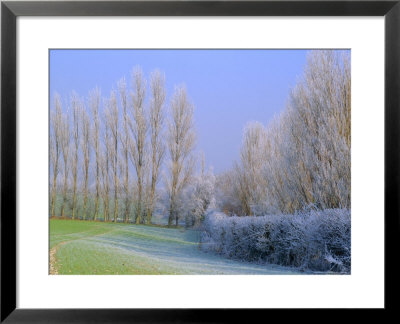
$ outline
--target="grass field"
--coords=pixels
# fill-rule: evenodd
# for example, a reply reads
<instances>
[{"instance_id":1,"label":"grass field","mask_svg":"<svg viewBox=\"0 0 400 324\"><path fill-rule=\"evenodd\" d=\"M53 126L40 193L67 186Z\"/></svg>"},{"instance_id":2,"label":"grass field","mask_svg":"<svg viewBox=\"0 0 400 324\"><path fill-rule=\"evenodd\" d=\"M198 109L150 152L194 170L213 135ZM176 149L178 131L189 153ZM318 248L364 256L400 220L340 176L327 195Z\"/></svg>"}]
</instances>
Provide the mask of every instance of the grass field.
<instances>
[{"instance_id":1,"label":"grass field","mask_svg":"<svg viewBox=\"0 0 400 324\"><path fill-rule=\"evenodd\" d=\"M199 232L190 230L139 225L63 220L51 219L50 224L50 274L188 274L294 274L292 270L276 266L268 266L242 262L226 259L216 255L199 250Z\"/></svg>"}]
</instances>

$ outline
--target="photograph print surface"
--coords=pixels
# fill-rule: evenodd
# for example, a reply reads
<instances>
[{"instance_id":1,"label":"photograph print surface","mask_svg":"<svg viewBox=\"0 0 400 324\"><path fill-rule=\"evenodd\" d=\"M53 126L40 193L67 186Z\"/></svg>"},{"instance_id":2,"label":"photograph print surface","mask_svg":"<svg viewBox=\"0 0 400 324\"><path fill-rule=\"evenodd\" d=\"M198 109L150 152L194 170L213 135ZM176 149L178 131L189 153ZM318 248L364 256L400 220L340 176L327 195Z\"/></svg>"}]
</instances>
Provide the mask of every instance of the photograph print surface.
<instances>
[{"instance_id":1,"label":"photograph print surface","mask_svg":"<svg viewBox=\"0 0 400 324\"><path fill-rule=\"evenodd\" d=\"M199 50L135 49L51 49L49 53L50 78L49 83L49 271L51 275L85 274L89 275L192 274L243 274L247 275L300 274L351 274L351 50L284 50L262 49Z\"/></svg>"}]
</instances>

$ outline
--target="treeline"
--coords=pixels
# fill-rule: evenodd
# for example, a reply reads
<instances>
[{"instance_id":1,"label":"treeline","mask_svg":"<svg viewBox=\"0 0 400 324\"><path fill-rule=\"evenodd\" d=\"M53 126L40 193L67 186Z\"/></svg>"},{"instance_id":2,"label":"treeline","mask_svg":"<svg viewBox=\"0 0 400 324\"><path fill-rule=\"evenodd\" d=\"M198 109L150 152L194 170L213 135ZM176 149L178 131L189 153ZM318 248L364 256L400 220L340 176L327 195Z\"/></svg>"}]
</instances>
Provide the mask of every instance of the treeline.
<instances>
[{"instance_id":1,"label":"treeline","mask_svg":"<svg viewBox=\"0 0 400 324\"><path fill-rule=\"evenodd\" d=\"M266 126L256 122L248 123L244 130L240 157L231 170L215 177L211 170L205 170L203 156L200 174L195 174L196 159L194 152L196 136L193 118L194 105L189 101L185 87L176 87L170 101L166 102L165 76L159 71L151 72L148 83L139 67L133 71L130 86L122 78L107 97L103 97L98 89L91 91L86 99L73 92L64 108L61 99L57 94L51 106L50 121L50 216L111 221L119 221L150 224L156 211L168 217L168 225L176 225L183 219L186 225L195 226L200 224L210 209L219 210L230 216L251 216L289 214L308 208L320 210L341 208L351 210L350 152L351 148L351 90L350 57L347 51L319 50L310 52L303 75L292 90L285 110Z\"/></svg>"},{"instance_id":2,"label":"treeline","mask_svg":"<svg viewBox=\"0 0 400 324\"><path fill-rule=\"evenodd\" d=\"M350 174L351 160L350 156L351 144L351 89L350 58L347 51L317 50L309 54L304 74L291 93L285 111L266 127L257 122L248 123L244 131L240 159L231 170L217 177L217 198L219 209L230 215L249 215L290 214L311 206L316 209L351 208L351 178Z\"/></svg>"},{"instance_id":3,"label":"treeline","mask_svg":"<svg viewBox=\"0 0 400 324\"><path fill-rule=\"evenodd\" d=\"M197 224L212 200L210 196L213 189L213 177L211 173L204 170L204 162L201 174L194 175L196 160L194 154L196 136L193 121L194 106L188 99L186 89L182 86L177 87L168 106L166 101L165 76L159 71L152 72L148 86L141 69L137 68L132 72L131 88L124 78L119 81L116 90L112 90L109 96L103 98L98 88L90 92L88 98L84 99L75 92L71 94L67 107L63 107L60 96L56 94L50 115L50 216L76 219L132 222L151 224L157 203L163 203L163 207L168 216L168 225L178 225L179 219L185 217L187 223ZM159 186L161 177L163 185L161 190ZM187 199L191 203L184 204L183 199Z\"/></svg>"}]
</instances>

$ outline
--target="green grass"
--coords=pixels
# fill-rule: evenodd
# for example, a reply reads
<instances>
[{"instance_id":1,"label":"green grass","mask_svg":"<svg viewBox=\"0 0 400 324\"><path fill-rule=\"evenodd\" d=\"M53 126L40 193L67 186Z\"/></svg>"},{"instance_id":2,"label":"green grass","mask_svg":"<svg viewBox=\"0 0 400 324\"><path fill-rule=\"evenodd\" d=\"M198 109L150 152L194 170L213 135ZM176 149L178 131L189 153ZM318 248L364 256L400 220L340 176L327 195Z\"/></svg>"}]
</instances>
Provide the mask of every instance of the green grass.
<instances>
[{"instance_id":1,"label":"green grass","mask_svg":"<svg viewBox=\"0 0 400 324\"><path fill-rule=\"evenodd\" d=\"M50 220L50 248L52 248L56 245L62 242L86 238L90 236L102 234L107 232L112 229L109 224L105 224L83 221L54 220Z\"/></svg>"},{"instance_id":2,"label":"green grass","mask_svg":"<svg viewBox=\"0 0 400 324\"><path fill-rule=\"evenodd\" d=\"M108 237L124 237L145 239L150 241L154 240L158 240L166 242L168 239L148 234L124 232L123 227L129 226L142 227L133 225L93 222L88 221L56 220L50 220L50 248L57 246L57 266L59 274L175 274L180 273L184 274L185 272L148 258L133 254L121 248L106 244L101 243L101 236L108 233ZM97 241L95 239L99 237Z\"/></svg>"},{"instance_id":3,"label":"green grass","mask_svg":"<svg viewBox=\"0 0 400 324\"><path fill-rule=\"evenodd\" d=\"M157 262L147 258L132 254L119 248L111 247L106 246L102 247L95 243L85 242L73 242L60 249L57 255L60 267L59 274L101 274L99 275L110 274L172 274L185 273L171 267L169 267L162 263Z\"/></svg>"},{"instance_id":4,"label":"green grass","mask_svg":"<svg viewBox=\"0 0 400 324\"><path fill-rule=\"evenodd\" d=\"M199 232L180 228L168 228L157 226L150 226L114 223L108 223L85 221L50 219L50 249L55 252L55 266L59 274L77 274L81 275L108 274L120 275L125 274L143 274L147 275L154 274L278 274L291 273L285 268L257 265L226 259L214 254L202 252L199 248Z\"/></svg>"}]
</instances>

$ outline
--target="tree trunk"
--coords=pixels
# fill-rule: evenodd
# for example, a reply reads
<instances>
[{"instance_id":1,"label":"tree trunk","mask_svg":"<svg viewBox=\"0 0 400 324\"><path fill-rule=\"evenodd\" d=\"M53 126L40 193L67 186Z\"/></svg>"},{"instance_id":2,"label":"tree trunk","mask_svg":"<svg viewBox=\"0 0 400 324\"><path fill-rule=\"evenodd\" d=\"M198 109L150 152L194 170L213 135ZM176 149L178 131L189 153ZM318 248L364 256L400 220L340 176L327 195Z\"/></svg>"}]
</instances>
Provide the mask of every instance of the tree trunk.
<instances>
[{"instance_id":1,"label":"tree trunk","mask_svg":"<svg viewBox=\"0 0 400 324\"><path fill-rule=\"evenodd\" d=\"M68 174L69 173L65 172L64 182L63 197L63 202L61 212L61 217L64 218L65 216L65 207L67 199L67 178Z\"/></svg>"},{"instance_id":2,"label":"tree trunk","mask_svg":"<svg viewBox=\"0 0 400 324\"><path fill-rule=\"evenodd\" d=\"M95 206L94 219L96 222L98 215L99 208L100 192L100 184L99 165L99 159L97 151L96 153L96 189ZM96 151L98 150L96 147Z\"/></svg>"},{"instance_id":3,"label":"tree trunk","mask_svg":"<svg viewBox=\"0 0 400 324\"><path fill-rule=\"evenodd\" d=\"M152 217L154 206L154 199L155 191L155 187L154 185L154 189L152 185L150 196L150 201L149 206L147 212L147 223L148 225L151 224Z\"/></svg>"},{"instance_id":4,"label":"tree trunk","mask_svg":"<svg viewBox=\"0 0 400 324\"><path fill-rule=\"evenodd\" d=\"M136 217L136 224L137 224L141 223L142 213L142 206L141 201L142 203L142 188L141 177L142 176L138 175L138 199Z\"/></svg>"},{"instance_id":5,"label":"tree trunk","mask_svg":"<svg viewBox=\"0 0 400 324\"><path fill-rule=\"evenodd\" d=\"M175 211L174 212L175 207L174 206L174 201L175 203L174 197L171 197L170 203L169 214L168 223L168 227L171 227L174 217Z\"/></svg>"},{"instance_id":6,"label":"tree trunk","mask_svg":"<svg viewBox=\"0 0 400 324\"><path fill-rule=\"evenodd\" d=\"M115 199L114 204L115 204L114 209L114 223L117 223L118 211L118 203L117 194L115 190L115 196L114 194Z\"/></svg>"},{"instance_id":7,"label":"tree trunk","mask_svg":"<svg viewBox=\"0 0 400 324\"><path fill-rule=\"evenodd\" d=\"M76 211L76 181L74 181L73 196L73 202L72 215L72 219L75 219Z\"/></svg>"},{"instance_id":8,"label":"tree trunk","mask_svg":"<svg viewBox=\"0 0 400 324\"><path fill-rule=\"evenodd\" d=\"M83 219L85 220L87 218L86 215L87 199L88 194L87 196L88 177L88 173L86 172L85 178L84 193L83 211Z\"/></svg>"},{"instance_id":9,"label":"tree trunk","mask_svg":"<svg viewBox=\"0 0 400 324\"><path fill-rule=\"evenodd\" d=\"M55 209L56 191L56 186L57 176L57 172L55 172L53 179L53 189L52 194L51 211L51 216L55 217ZM59 167L57 166L54 168L56 169Z\"/></svg>"}]
</instances>

